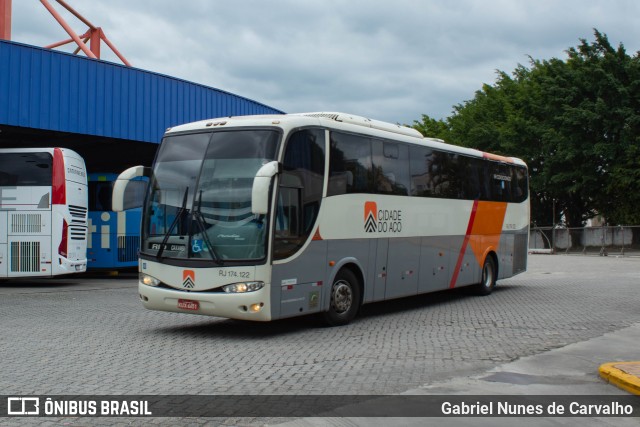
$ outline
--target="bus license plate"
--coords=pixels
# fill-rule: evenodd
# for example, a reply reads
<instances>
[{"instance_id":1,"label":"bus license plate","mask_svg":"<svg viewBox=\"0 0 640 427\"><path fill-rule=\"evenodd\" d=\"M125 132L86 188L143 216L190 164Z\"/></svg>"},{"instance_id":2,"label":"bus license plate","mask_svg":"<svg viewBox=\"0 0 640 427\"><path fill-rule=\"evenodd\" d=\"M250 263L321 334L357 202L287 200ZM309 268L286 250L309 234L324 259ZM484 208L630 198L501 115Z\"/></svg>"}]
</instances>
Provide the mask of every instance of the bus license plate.
<instances>
[{"instance_id":1,"label":"bus license plate","mask_svg":"<svg viewBox=\"0 0 640 427\"><path fill-rule=\"evenodd\" d=\"M186 310L191 310L195 311L199 309L199 303L200 302L191 300L179 299L178 302L178 308Z\"/></svg>"}]
</instances>

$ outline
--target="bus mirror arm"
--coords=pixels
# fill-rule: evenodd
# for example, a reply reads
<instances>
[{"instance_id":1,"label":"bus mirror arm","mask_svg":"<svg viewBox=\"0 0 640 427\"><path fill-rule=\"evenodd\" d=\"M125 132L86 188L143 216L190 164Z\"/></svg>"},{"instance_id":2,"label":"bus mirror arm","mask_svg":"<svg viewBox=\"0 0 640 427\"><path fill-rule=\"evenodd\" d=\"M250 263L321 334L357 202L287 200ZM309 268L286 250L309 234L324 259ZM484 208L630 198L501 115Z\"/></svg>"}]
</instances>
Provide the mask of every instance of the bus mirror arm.
<instances>
[{"instance_id":1,"label":"bus mirror arm","mask_svg":"<svg viewBox=\"0 0 640 427\"><path fill-rule=\"evenodd\" d=\"M124 199L125 191L129 181L137 177L150 177L151 168L140 166L134 166L124 171L119 175L114 183L112 195L112 210L116 212L124 211Z\"/></svg>"},{"instance_id":2,"label":"bus mirror arm","mask_svg":"<svg viewBox=\"0 0 640 427\"><path fill-rule=\"evenodd\" d=\"M257 172L254 178L252 189L252 196L251 200L252 206L252 213L257 215L262 214L268 214L268 204L269 188L273 177L277 174L281 172L282 166L276 161L272 161L262 166Z\"/></svg>"}]
</instances>

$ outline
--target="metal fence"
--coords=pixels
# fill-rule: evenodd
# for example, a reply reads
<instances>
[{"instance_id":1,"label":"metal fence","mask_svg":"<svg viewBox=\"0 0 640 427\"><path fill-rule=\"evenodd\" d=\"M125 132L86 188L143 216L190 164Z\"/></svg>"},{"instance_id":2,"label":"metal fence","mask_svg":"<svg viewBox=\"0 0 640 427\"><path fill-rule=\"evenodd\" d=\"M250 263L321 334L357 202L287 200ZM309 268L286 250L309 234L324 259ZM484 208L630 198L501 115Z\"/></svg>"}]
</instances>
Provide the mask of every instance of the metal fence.
<instances>
[{"instance_id":1,"label":"metal fence","mask_svg":"<svg viewBox=\"0 0 640 427\"><path fill-rule=\"evenodd\" d=\"M640 226L602 226L598 227L567 228L561 227L532 227L530 231L529 248L530 253L578 253L603 256L612 255L640 255Z\"/></svg>"}]
</instances>

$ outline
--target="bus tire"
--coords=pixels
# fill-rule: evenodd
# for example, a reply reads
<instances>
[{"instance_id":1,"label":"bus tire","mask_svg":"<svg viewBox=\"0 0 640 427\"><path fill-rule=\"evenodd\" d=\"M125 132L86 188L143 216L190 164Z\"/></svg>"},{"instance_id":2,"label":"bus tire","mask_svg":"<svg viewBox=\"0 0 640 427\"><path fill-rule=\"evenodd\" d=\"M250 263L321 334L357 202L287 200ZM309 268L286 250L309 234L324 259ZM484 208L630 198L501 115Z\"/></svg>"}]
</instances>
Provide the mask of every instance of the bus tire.
<instances>
[{"instance_id":1,"label":"bus tire","mask_svg":"<svg viewBox=\"0 0 640 427\"><path fill-rule=\"evenodd\" d=\"M484 262L481 275L481 281L476 285L474 290L476 295L485 296L491 294L496 285L496 281L497 273L496 264L494 259L491 255L487 255Z\"/></svg>"},{"instance_id":2,"label":"bus tire","mask_svg":"<svg viewBox=\"0 0 640 427\"><path fill-rule=\"evenodd\" d=\"M331 326L338 326L347 324L354 319L359 309L360 303L360 285L357 277L351 270L344 268L338 272L333 281L330 291L330 303L329 310L323 313L324 321Z\"/></svg>"}]
</instances>

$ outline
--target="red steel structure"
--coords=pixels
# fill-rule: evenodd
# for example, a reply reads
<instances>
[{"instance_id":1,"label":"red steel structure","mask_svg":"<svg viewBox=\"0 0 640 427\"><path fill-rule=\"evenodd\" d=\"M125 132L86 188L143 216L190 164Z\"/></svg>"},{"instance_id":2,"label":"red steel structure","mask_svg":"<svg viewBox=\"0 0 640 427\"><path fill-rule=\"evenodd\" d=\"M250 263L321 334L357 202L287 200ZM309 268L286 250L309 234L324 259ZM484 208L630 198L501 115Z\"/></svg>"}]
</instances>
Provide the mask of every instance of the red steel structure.
<instances>
[{"instance_id":1,"label":"red steel structure","mask_svg":"<svg viewBox=\"0 0 640 427\"><path fill-rule=\"evenodd\" d=\"M89 27L87 31L80 35L75 32L64 19L49 2L48 0L39 0L43 5L70 36L70 38L56 43L51 44L44 47L51 49L74 42L78 45L73 54L78 54L81 50L88 58L100 59L101 42L103 41L126 66L132 66L127 60L109 40L105 34L101 27L96 27L68 4L63 0L54 0L60 5L82 22ZM11 40L11 0L0 0L0 39Z\"/></svg>"},{"instance_id":2,"label":"red steel structure","mask_svg":"<svg viewBox=\"0 0 640 427\"><path fill-rule=\"evenodd\" d=\"M11 0L0 0L0 39L7 40L11 40Z\"/></svg>"},{"instance_id":3,"label":"red steel structure","mask_svg":"<svg viewBox=\"0 0 640 427\"><path fill-rule=\"evenodd\" d=\"M100 49L101 41L104 41L117 57L127 66L132 66L112 43L108 39L101 28L95 26L69 5L64 0L56 0L56 2L66 9L83 23L89 27L85 33L79 36L71 28L62 17L51 5L47 0L39 0L65 30L69 34L71 38L44 47L47 48L55 48L73 42L77 43L78 47L74 52L76 55L81 49L89 58L100 58ZM88 40L90 43L89 48L86 44Z\"/></svg>"}]
</instances>

